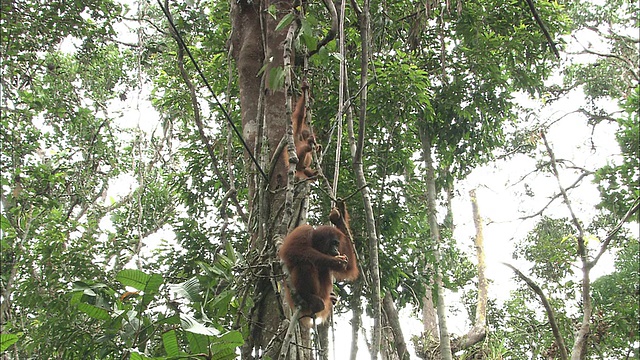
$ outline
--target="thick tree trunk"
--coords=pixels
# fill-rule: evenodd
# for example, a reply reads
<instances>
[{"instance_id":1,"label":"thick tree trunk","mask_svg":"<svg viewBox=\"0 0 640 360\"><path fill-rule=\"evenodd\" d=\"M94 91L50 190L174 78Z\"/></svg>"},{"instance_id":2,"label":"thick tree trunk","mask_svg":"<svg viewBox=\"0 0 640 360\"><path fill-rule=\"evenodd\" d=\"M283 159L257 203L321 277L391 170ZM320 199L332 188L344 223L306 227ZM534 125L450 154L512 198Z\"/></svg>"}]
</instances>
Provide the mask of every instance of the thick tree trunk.
<instances>
[{"instance_id":1,"label":"thick tree trunk","mask_svg":"<svg viewBox=\"0 0 640 360\"><path fill-rule=\"evenodd\" d=\"M268 165L290 122L286 109L285 94L282 89L271 89L264 79L274 68L283 68L285 31L273 31L282 18L292 10L294 1L250 1L240 0L231 2L232 34L231 38L232 54L236 62L238 73L243 136L249 147L253 149L255 158L259 160L263 171L268 171ZM268 179L264 179L251 162L247 161L249 171L248 184L251 213L250 228L257 230L251 234L251 241L247 260L254 271L246 281L253 289L252 297L254 304L250 314L249 334L242 352L243 359L252 359L257 356L278 354L278 342L273 339L283 335L280 327L284 315L276 279L283 277L277 256L275 240L284 236L282 232L283 207L285 202L285 191L274 191L287 185L286 167L283 161L278 161ZM275 18L265 12L271 6L275 7ZM263 74L258 74L266 59L268 63ZM264 191L267 186L270 191Z\"/></svg>"},{"instance_id":2,"label":"thick tree trunk","mask_svg":"<svg viewBox=\"0 0 640 360\"><path fill-rule=\"evenodd\" d=\"M427 290L423 299L422 318L423 329L425 336L434 340L439 340L438 336L437 315L435 310L435 306L433 302L432 290L434 286L432 282L426 286ZM427 272L431 272L428 269Z\"/></svg>"},{"instance_id":3,"label":"thick tree trunk","mask_svg":"<svg viewBox=\"0 0 640 360\"><path fill-rule=\"evenodd\" d=\"M262 33L259 2L232 1L231 6L232 32L231 40L232 52L238 70L243 137L251 149L255 149L260 119L257 118L261 77L257 75L264 61L264 52L262 40Z\"/></svg>"}]
</instances>

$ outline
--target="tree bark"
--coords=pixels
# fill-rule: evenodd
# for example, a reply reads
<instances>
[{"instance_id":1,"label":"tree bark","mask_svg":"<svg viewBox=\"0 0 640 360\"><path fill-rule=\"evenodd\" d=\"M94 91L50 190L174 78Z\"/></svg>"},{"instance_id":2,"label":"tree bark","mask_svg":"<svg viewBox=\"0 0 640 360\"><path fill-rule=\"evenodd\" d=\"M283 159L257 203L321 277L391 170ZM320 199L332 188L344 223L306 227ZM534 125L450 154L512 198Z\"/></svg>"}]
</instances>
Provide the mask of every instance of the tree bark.
<instances>
[{"instance_id":1,"label":"tree bark","mask_svg":"<svg viewBox=\"0 0 640 360\"><path fill-rule=\"evenodd\" d=\"M571 216L571 219L578 232L577 239L577 253L580 258L582 267L582 302L583 318L575 337L575 339L571 354L571 360L584 360L586 357L591 318L593 309L591 300L590 287L590 275L591 265L588 258L585 237L585 232L581 223L574 212L566 190L562 185L557 167L555 155L548 141L544 132L541 132L541 137L545 145L548 154L550 158L551 169L563 198L565 204Z\"/></svg>"},{"instance_id":2,"label":"tree bark","mask_svg":"<svg viewBox=\"0 0 640 360\"><path fill-rule=\"evenodd\" d=\"M450 338L447 327L446 311L446 307L444 299L444 289L442 279L442 272L440 268L440 262L441 256L439 247L441 242L439 227L437 220L436 198L435 173L431 154L432 148L430 134L426 134L426 129L420 125L420 134L423 151L423 158L425 162L427 175L426 177L427 187L427 208L431 235L434 242L434 249L433 249L435 261L435 286L437 297L436 308L438 319L438 323L440 343L440 352L443 360L452 360L452 356Z\"/></svg>"},{"instance_id":3,"label":"tree bark","mask_svg":"<svg viewBox=\"0 0 640 360\"><path fill-rule=\"evenodd\" d=\"M261 78L257 75L264 61L264 51L262 39L262 31L260 15L261 8L259 2L243 1L232 1L231 6L232 34L231 39L231 53L235 60L238 71L239 88L243 134L244 140L248 143L250 148L255 149L256 142L260 124L258 117L258 103Z\"/></svg>"},{"instance_id":4,"label":"tree bark","mask_svg":"<svg viewBox=\"0 0 640 360\"><path fill-rule=\"evenodd\" d=\"M322 324L317 326L318 336L319 343L321 344L321 349L318 360L329 360L329 327L333 320L333 316L331 316L328 321Z\"/></svg>"},{"instance_id":5,"label":"tree bark","mask_svg":"<svg viewBox=\"0 0 640 360\"><path fill-rule=\"evenodd\" d=\"M367 114L368 76L369 50L371 46L370 33L370 5L369 0L364 0L363 8L360 14L360 29L362 52L361 56L360 101L360 115L359 132L357 145L353 154L353 165L356 175L356 180L358 188L362 189L362 194L366 218L366 226L368 238L370 262L371 290L371 300L372 313L374 324L371 337L371 347L370 351L372 360L377 360L381 341L381 309L380 278L378 254L378 240L373 209L364 173L362 157L364 143Z\"/></svg>"},{"instance_id":6,"label":"tree bark","mask_svg":"<svg viewBox=\"0 0 640 360\"><path fill-rule=\"evenodd\" d=\"M393 335L395 350L399 359L403 360L407 360L410 358L404 338L402 331L398 313L393 300L390 293L388 291L383 299L383 305L386 316Z\"/></svg>"},{"instance_id":7,"label":"tree bark","mask_svg":"<svg viewBox=\"0 0 640 360\"><path fill-rule=\"evenodd\" d=\"M369 284L371 297L370 301L374 324L371 337L371 344L369 348L372 360L376 360L380 351L381 335L381 311L380 280L378 253L378 239L371 197L364 173L362 155L363 151L367 116L368 72L370 41L370 17L369 0L365 0L362 9L357 8L357 4L353 1L354 10L358 13L362 48L360 70L360 97L359 132L356 140L354 128L353 116L347 115L350 151L353 159L352 165L354 170L357 185L361 190L365 214L367 239L369 250L369 268L370 275ZM345 81L341 86L347 86ZM353 351L351 357L356 356ZM352 351L358 348L352 347ZM350 109L347 110L351 114ZM342 66L345 66L343 61Z\"/></svg>"},{"instance_id":8,"label":"tree bark","mask_svg":"<svg viewBox=\"0 0 640 360\"><path fill-rule=\"evenodd\" d=\"M551 305L542 290L533 280L529 278L516 268L509 264L505 263L503 264L507 266L513 270L519 278L521 278L534 292L538 296L544 307L557 345L560 353L560 359L567 360L568 356L566 352L566 348L556 320L555 318L555 314Z\"/></svg>"},{"instance_id":9,"label":"tree bark","mask_svg":"<svg viewBox=\"0 0 640 360\"><path fill-rule=\"evenodd\" d=\"M426 286L427 290L423 299L422 318L423 330L425 335L430 338L434 340L438 340L437 316L433 299L432 290L434 286L432 282Z\"/></svg>"},{"instance_id":10,"label":"tree bark","mask_svg":"<svg viewBox=\"0 0 640 360\"><path fill-rule=\"evenodd\" d=\"M350 360L357 360L358 346L359 333L362 323L362 300L361 302L362 291L364 284L362 277L366 276L365 274L361 274L361 277L354 282L353 295L350 303L352 308L353 313L353 317L351 322L352 328L352 338L350 354Z\"/></svg>"},{"instance_id":11,"label":"tree bark","mask_svg":"<svg viewBox=\"0 0 640 360\"><path fill-rule=\"evenodd\" d=\"M284 47L287 31L275 31L276 26L284 16L293 10L294 1L256 1L240 0L231 2L231 18L232 22L231 53L237 64L243 134L243 138L260 162L263 170L268 168L267 164L273 157L278 144L286 133L287 126L291 123L286 110L286 97L283 89L273 89L266 80L273 69L284 68ZM284 315L276 279L282 278L282 271L277 258L275 240L284 236L282 224L285 200L285 191L275 191L287 185L287 168L283 161L277 160L266 184L265 179L255 176L259 173L253 165L248 165L248 184L251 213L250 228L257 230L251 234L251 241L247 258L252 271L247 281L254 304L249 315L249 335L242 350L242 359L252 359L256 356L268 355L276 358L279 351L276 347L277 341L272 341L275 337L282 336L280 325ZM271 6L275 11L275 18L265 11ZM264 74L258 73L265 63Z\"/></svg>"},{"instance_id":12,"label":"tree bark","mask_svg":"<svg viewBox=\"0 0 640 360\"><path fill-rule=\"evenodd\" d=\"M472 327L467 333L453 342L452 347L452 352L456 352L470 347L483 340L487 336L486 318L488 295L488 283L485 275L486 265L484 249L483 227L478 205L475 189L471 189L469 193L471 199L474 223L476 230L475 244L477 260L478 282L478 292L476 306L476 311L474 323Z\"/></svg>"}]
</instances>

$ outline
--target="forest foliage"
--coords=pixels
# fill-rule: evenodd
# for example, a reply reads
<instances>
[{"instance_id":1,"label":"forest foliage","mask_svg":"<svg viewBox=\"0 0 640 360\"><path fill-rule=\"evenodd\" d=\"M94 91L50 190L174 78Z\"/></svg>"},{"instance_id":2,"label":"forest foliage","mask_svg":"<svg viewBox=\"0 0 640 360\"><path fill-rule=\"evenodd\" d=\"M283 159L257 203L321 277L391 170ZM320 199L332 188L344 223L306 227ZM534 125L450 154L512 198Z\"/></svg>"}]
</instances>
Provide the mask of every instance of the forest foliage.
<instances>
[{"instance_id":1,"label":"forest foliage","mask_svg":"<svg viewBox=\"0 0 640 360\"><path fill-rule=\"evenodd\" d=\"M232 28L229 1L203 0L165 2L176 26L211 87L206 87L188 56L180 58L177 39L157 3L108 0L74 1L3 0L0 19L2 59L1 174L0 352L5 359L234 359L248 336L248 314L255 300L245 274L256 271L247 260L252 235L259 231L246 219L252 217L247 179L252 176L245 149L228 122L241 126L240 88L228 44ZM459 302L447 305L474 321L478 276L471 244L458 233L470 215L454 212L453 198L463 198L475 170L504 169L522 177L503 186L487 178L473 186L513 188L511 201L526 210L506 220L521 227L514 239L504 238L516 269L509 296L490 286L485 340L454 354L458 359L563 359L559 346L575 355L581 326L587 328L585 359L626 359L640 357L638 238L640 189L638 33L638 3L625 1L534 1L554 42L547 39L524 1L483 0L472 2L371 1L371 57L363 163L379 235L380 295L368 289L342 291L351 298L336 306L336 314L347 314L354 303L367 310L374 296L390 295L396 307L419 313L432 289L435 266L442 271L443 288ZM334 40L305 60L312 91L312 124L323 148L321 168L329 179L334 173L340 54ZM300 18L293 15L281 27L299 24L295 45L298 55L316 47L329 28L322 2L308 1ZM356 111L361 58L357 14L347 5L345 34L348 87ZM432 145L441 243L434 242L428 217L424 139ZM351 200L352 229L363 266L369 265L363 204ZM575 161L561 140L573 126L588 135L579 141L600 161ZM309 224L325 224L330 202L321 187L313 185L309 199ZM350 157L339 158L339 197L358 193ZM560 336L555 336L531 284L536 284L553 309ZM423 334L413 334L412 351L417 357L428 358ZM496 206L489 190L480 193L480 211ZM580 99L554 114L547 111L567 99ZM272 86L281 84L275 71Z\"/></svg>"}]
</instances>

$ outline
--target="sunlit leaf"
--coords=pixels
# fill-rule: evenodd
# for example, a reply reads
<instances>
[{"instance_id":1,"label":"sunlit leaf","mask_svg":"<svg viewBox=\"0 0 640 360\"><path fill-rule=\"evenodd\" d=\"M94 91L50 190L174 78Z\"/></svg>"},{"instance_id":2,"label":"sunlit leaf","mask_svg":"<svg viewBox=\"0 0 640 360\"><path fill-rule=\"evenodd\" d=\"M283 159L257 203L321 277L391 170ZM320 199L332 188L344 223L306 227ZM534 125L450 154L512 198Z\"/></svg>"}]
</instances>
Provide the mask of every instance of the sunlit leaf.
<instances>
[{"instance_id":1,"label":"sunlit leaf","mask_svg":"<svg viewBox=\"0 0 640 360\"><path fill-rule=\"evenodd\" d=\"M0 352L4 352L6 350L12 345L16 343L19 339L18 335L5 333L0 333Z\"/></svg>"}]
</instances>

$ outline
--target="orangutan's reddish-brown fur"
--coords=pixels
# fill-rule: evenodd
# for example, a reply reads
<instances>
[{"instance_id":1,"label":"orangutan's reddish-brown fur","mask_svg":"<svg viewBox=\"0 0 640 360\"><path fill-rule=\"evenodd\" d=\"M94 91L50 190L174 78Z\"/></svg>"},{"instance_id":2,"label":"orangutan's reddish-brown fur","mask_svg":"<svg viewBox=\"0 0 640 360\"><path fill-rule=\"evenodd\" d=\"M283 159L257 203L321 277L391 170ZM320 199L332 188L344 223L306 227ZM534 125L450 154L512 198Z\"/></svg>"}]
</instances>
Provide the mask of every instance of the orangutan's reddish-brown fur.
<instances>
[{"instance_id":1,"label":"orangutan's reddish-brown fur","mask_svg":"<svg viewBox=\"0 0 640 360\"><path fill-rule=\"evenodd\" d=\"M285 282L286 295L287 301L292 308L297 304L301 307L301 318L305 326L311 326L310 318L314 318L322 322L328 317L332 308L334 297L332 297L333 279L340 280L355 280L359 273L355 255L351 241L347 238L348 230L348 213L343 218L336 208L330 213L330 219L337 227L325 225L314 228L309 225L301 225L296 228L285 238L278 254L288 269L290 278L289 282L294 288L297 302L293 298L287 282Z\"/></svg>"}]
</instances>

